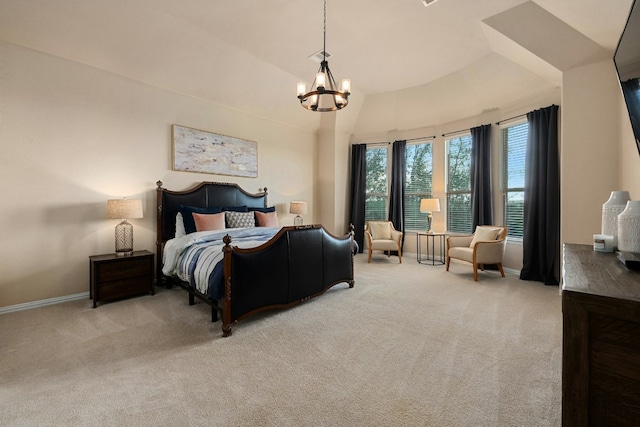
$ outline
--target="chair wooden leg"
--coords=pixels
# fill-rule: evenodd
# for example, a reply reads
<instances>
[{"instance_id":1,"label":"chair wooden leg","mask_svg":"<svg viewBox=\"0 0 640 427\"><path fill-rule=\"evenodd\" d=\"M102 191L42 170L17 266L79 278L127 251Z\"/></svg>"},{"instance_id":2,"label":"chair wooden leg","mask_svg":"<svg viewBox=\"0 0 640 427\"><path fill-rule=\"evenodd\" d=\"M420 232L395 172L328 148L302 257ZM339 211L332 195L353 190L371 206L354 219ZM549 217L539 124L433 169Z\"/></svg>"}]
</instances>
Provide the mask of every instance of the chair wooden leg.
<instances>
[{"instance_id":1,"label":"chair wooden leg","mask_svg":"<svg viewBox=\"0 0 640 427\"><path fill-rule=\"evenodd\" d=\"M450 258L447 254L446 259L446 271L449 271L450 262Z\"/></svg>"},{"instance_id":2,"label":"chair wooden leg","mask_svg":"<svg viewBox=\"0 0 640 427\"><path fill-rule=\"evenodd\" d=\"M398 250L399 263L401 264L402 262L402 251L400 250Z\"/></svg>"},{"instance_id":3,"label":"chair wooden leg","mask_svg":"<svg viewBox=\"0 0 640 427\"><path fill-rule=\"evenodd\" d=\"M370 247L368 250L368 263L370 263L372 254L372 250Z\"/></svg>"},{"instance_id":4,"label":"chair wooden leg","mask_svg":"<svg viewBox=\"0 0 640 427\"><path fill-rule=\"evenodd\" d=\"M478 281L478 265L474 263L473 265L473 269L474 281Z\"/></svg>"},{"instance_id":5,"label":"chair wooden leg","mask_svg":"<svg viewBox=\"0 0 640 427\"><path fill-rule=\"evenodd\" d=\"M505 278L505 274L502 266L502 263L498 263L497 265L500 272L503 278L504 276Z\"/></svg>"}]
</instances>

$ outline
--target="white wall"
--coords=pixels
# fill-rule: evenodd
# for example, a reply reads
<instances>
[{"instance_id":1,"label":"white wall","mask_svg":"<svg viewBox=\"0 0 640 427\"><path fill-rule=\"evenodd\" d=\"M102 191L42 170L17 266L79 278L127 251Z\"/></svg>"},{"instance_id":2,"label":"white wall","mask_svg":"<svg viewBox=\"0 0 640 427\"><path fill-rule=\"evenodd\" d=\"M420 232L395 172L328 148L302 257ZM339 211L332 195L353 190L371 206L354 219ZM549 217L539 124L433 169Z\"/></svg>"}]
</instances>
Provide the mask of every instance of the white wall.
<instances>
[{"instance_id":1,"label":"white wall","mask_svg":"<svg viewBox=\"0 0 640 427\"><path fill-rule=\"evenodd\" d=\"M612 60L607 60L572 69L563 73L562 112L561 117L562 139L561 162L561 241L565 243L592 244L593 235L601 232L602 204L608 199L611 191L624 189L630 191L633 197L640 197L640 180L633 182L632 177L640 167L640 158L637 153L632 153L629 147L636 149L632 141L624 141L620 131L622 121L627 120L626 111L622 111L621 94L617 81L615 69ZM622 146L629 158L621 162Z\"/></svg>"},{"instance_id":2,"label":"white wall","mask_svg":"<svg viewBox=\"0 0 640 427\"><path fill-rule=\"evenodd\" d=\"M312 133L230 109L207 101L170 92L109 73L0 41L0 196L3 203L0 212L0 226L3 232L0 242L0 307L85 292L89 286L89 256L114 251L114 228L118 221L105 219L106 199L119 197L142 198L145 218L134 221L134 248L155 251L155 182L162 179L167 189L182 190L204 180L238 183L248 191L255 192L266 186L269 190L269 202L276 205L281 224L290 224L293 218L288 212L288 202L293 199L306 200L311 204L305 222L313 222L316 135ZM178 172L171 171L171 123L258 141L258 179Z\"/></svg>"}]
</instances>

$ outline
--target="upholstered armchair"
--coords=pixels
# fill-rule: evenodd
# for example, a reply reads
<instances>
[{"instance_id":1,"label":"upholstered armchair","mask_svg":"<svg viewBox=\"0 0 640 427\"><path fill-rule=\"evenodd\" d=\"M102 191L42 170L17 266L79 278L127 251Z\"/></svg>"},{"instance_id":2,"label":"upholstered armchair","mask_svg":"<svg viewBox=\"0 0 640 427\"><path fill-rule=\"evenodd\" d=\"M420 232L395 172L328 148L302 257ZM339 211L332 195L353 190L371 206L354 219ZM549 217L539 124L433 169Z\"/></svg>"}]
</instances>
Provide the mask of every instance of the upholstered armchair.
<instances>
[{"instance_id":1,"label":"upholstered armchair","mask_svg":"<svg viewBox=\"0 0 640 427\"><path fill-rule=\"evenodd\" d=\"M403 233L395 229L391 221L368 221L365 228L365 235L367 239L368 247L368 263L371 263L372 250L377 250L388 251L388 257L391 251L397 251L398 253L399 263L402 263L402 237Z\"/></svg>"},{"instance_id":2,"label":"upholstered armchair","mask_svg":"<svg viewBox=\"0 0 640 427\"><path fill-rule=\"evenodd\" d=\"M451 258L468 262L472 264L474 281L478 281L478 266L483 271L485 264L496 264L503 278L505 276L502 264L506 242L507 228L502 226L477 226L474 235L452 235L447 237L446 254L446 270L449 271Z\"/></svg>"}]
</instances>

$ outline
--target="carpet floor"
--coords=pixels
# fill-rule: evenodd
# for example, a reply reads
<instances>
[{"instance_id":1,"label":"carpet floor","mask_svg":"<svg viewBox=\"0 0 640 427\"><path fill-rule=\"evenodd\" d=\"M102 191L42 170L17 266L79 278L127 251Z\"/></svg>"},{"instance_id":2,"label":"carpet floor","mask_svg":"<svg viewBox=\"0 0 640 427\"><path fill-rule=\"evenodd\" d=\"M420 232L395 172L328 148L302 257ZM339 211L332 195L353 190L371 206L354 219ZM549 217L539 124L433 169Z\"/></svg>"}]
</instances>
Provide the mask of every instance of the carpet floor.
<instances>
[{"instance_id":1,"label":"carpet floor","mask_svg":"<svg viewBox=\"0 0 640 427\"><path fill-rule=\"evenodd\" d=\"M561 299L558 289L486 270L475 283L469 265L453 262L449 273L443 267L419 264L408 254L399 265L396 258L375 254L370 265L363 254L355 257L355 288L339 284L321 296L290 309L265 312L240 322L229 339L221 337L220 322L211 324L209 307L202 303L188 307L186 290L157 288L155 294L102 304L94 310L88 299L0 315L0 425L7 426L344 426L559 426L561 422L561 368L562 334Z\"/></svg>"}]
</instances>

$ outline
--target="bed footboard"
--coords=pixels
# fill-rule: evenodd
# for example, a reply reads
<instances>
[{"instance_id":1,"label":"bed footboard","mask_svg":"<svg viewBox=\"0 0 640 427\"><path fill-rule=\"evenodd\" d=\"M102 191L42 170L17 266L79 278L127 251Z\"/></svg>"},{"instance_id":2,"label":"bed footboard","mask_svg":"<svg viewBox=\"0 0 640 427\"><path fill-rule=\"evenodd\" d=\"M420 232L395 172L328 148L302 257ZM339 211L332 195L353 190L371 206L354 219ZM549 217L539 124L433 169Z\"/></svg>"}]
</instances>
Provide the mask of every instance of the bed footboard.
<instances>
[{"instance_id":1,"label":"bed footboard","mask_svg":"<svg viewBox=\"0 0 640 427\"><path fill-rule=\"evenodd\" d=\"M223 337L231 335L233 325L243 318L264 310L291 306L321 294L336 284L344 282L348 283L351 289L354 285L353 254L353 231L342 237L336 237L329 233L320 225L285 227L268 242L258 247L250 249L242 249L234 247L229 236L225 237L224 258L224 292L222 316Z\"/></svg>"}]
</instances>

